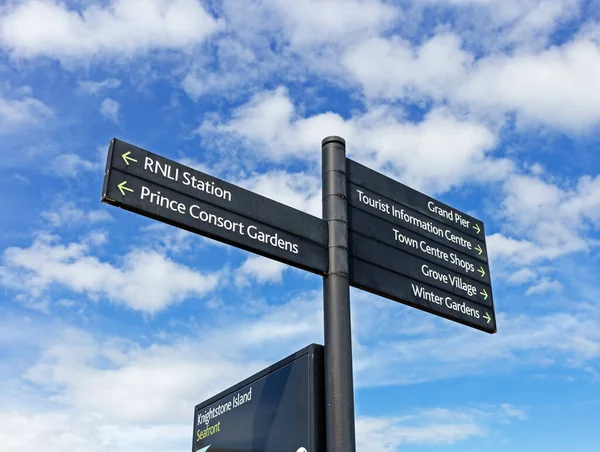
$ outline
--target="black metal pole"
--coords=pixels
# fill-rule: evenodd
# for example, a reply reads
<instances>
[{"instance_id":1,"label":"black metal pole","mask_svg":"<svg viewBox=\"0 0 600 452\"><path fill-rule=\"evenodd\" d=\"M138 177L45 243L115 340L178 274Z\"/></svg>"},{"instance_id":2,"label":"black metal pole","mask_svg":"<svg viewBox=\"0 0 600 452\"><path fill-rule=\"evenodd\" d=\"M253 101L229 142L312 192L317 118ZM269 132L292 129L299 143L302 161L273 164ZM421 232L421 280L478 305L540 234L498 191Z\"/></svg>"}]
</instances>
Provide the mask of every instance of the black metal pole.
<instances>
[{"instance_id":1,"label":"black metal pole","mask_svg":"<svg viewBox=\"0 0 600 452\"><path fill-rule=\"evenodd\" d=\"M328 240L329 268L328 273L324 278L324 350L326 417L326 434L327 452L355 452L355 430L352 361L348 244L346 183L346 156L345 139L335 136L329 136L322 141L322 178L323 218L328 224Z\"/></svg>"}]
</instances>

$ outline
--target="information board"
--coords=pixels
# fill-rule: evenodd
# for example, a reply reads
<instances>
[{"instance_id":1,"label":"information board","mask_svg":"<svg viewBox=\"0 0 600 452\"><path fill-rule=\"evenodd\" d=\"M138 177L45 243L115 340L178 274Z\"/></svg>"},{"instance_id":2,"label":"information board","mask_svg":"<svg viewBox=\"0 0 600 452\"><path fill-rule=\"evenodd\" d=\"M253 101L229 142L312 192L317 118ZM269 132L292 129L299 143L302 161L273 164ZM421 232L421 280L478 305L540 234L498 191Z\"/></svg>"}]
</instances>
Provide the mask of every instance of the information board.
<instances>
[{"instance_id":1,"label":"information board","mask_svg":"<svg viewBox=\"0 0 600 452\"><path fill-rule=\"evenodd\" d=\"M196 406L194 413L193 446L192 452L242 452L324 452L324 441L323 346L313 344Z\"/></svg>"}]
</instances>

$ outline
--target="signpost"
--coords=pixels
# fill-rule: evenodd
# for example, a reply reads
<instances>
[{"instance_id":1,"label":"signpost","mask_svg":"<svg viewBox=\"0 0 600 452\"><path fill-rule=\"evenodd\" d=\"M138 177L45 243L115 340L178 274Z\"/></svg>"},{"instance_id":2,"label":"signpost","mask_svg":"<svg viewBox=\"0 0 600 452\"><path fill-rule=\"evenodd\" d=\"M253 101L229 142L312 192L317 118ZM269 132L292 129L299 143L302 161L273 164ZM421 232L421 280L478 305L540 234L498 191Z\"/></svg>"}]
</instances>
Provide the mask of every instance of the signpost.
<instances>
[{"instance_id":1,"label":"signpost","mask_svg":"<svg viewBox=\"0 0 600 452\"><path fill-rule=\"evenodd\" d=\"M355 452L355 438L349 286L353 286L488 333L495 333L497 329L483 222L346 158L345 140L332 135L322 141L323 219L317 218L191 168L116 139L110 143L101 201L323 276L325 345L323 364L320 348L313 345L196 407L193 452L241 450L316 452ZM322 391L324 395L324 417L321 411Z\"/></svg>"},{"instance_id":2,"label":"signpost","mask_svg":"<svg viewBox=\"0 0 600 452\"><path fill-rule=\"evenodd\" d=\"M325 452L324 436L323 347L313 344L194 407L194 436L192 452L258 451L265 452L298 451Z\"/></svg>"}]
</instances>

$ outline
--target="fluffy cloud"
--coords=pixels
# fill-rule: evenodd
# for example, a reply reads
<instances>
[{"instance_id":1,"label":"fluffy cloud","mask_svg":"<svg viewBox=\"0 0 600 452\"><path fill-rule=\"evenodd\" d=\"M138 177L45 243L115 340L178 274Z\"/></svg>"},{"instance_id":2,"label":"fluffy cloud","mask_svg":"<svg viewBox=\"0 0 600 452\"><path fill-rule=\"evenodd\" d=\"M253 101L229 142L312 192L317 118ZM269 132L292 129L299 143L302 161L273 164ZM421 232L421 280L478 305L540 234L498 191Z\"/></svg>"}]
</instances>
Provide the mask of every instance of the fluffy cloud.
<instances>
[{"instance_id":1,"label":"fluffy cloud","mask_svg":"<svg viewBox=\"0 0 600 452\"><path fill-rule=\"evenodd\" d=\"M379 98L411 98L415 100L424 95L438 99L443 98L459 83L464 79L474 57L461 48L461 39L451 32L434 36L417 47L397 36L389 38L373 37L349 48L343 58L343 64L348 72L361 83L367 96Z\"/></svg>"},{"instance_id":2,"label":"fluffy cloud","mask_svg":"<svg viewBox=\"0 0 600 452\"><path fill-rule=\"evenodd\" d=\"M117 101L107 98L102 101L100 108L100 111L103 116L114 123L118 124L119 120L119 115L120 105Z\"/></svg>"},{"instance_id":3,"label":"fluffy cloud","mask_svg":"<svg viewBox=\"0 0 600 452\"><path fill-rule=\"evenodd\" d=\"M14 127L24 125L37 123L52 116L52 110L39 100L29 96L25 96L17 98L3 98L0 92L0 132L6 132L11 131Z\"/></svg>"},{"instance_id":4,"label":"fluffy cloud","mask_svg":"<svg viewBox=\"0 0 600 452\"><path fill-rule=\"evenodd\" d=\"M81 11L70 9L67 5L50 0L29 0L5 8L0 20L0 42L17 57L46 56L61 59L85 58L100 55L118 55L131 56L154 49L182 49L201 42L220 28L221 23L209 14L197 0L113 0L105 5L88 5Z\"/></svg>"},{"instance_id":5,"label":"fluffy cloud","mask_svg":"<svg viewBox=\"0 0 600 452\"><path fill-rule=\"evenodd\" d=\"M252 191L277 201L281 203L309 213L320 218L322 209L321 178L317 175L311 175L304 173L293 173L281 170L279 171L274 170L260 174L256 174L250 177L237 181L238 184Z\"/></svg>"},{"instance_id":6,"label":"fluffy cloud","mask_svg":"<svg viewBox=\"0 0 600 452\"><path fill-rule=\"evenodd\" d=\"M103 297L134 310L152 314L191 297L202 297L214 289L217 285L219 278L218 274L208 274L204 275L176 263L155 251L143 249L136 249L125 255L120 266L101 261L90 253L93 247L105 241L104 236L92 235L87 241L75 242L64 245L58 243L57 237L41 233L29 248L10 247L4 251L4 266L0 268L0 282L22 293L21 298L25 299L42 297L53 285L57 284L79 294L83 294L93 299Z\"/></svg>"},{"instance_id":7,"label":"fluffy cloud","mask_svg":"<svg viewBox=\"0 0 600 452\"><path fill-rule=\"evenodd\" d=\"M346 40L357 34L368 34L380 31L392 25L399 14L399 10L383 2L376 0L298 0L291 3L285 0L266 0L266 4L274 8L283 20L284 29L292 44L296 46L300 46L321 43L332 43Z\"/></svg>"},{"instance_id":8,"label":"fluffy cloud","mask_svg":"<svg viewBox=\"0 0 600 452\"><path fill-rule=\"evenodd\" d=\"M278 162L285 158L293 157L315 163L320 160L320 143L323 138L330 135L339 135L347 139L349 155L376 169L380 169L416 188L426 188L429 193L445 191L466 181L499 180L511 171L513 165L507 160L494 158L490 153L496 144L496 135L486 125L469 119L455 117L449 110L437 109L430 111L422 121L417 123L404 120L394 108L384 106L374 107L365 113L356 115L346 120L337 114L329 112L303 118L297 115L296 110L285 89L280 88L258 94L251 101L237 109L228 121L205 121L197 131L206 138L215 135L241 139L249 150L260 149L263 157L267 151L269 157Z\"/></svg>"},{"instance_id":9,"label":"fluffy cloud","mask_svg":"<svg viewBox=\"0 0 600 452\"><path fill-rule=\"evenodd\" d=\"M72 202L65 200L54 203L52 208L41 213L41 217L47 221L52 228L58 228L66 226L70 226L84 224L91 225L98 223L112 220L111 215L104 210L97 210L85 211Z\"/></svg>"},{"instance_id":10,"label":"fluffy cloud","mask_svg":"<svg viewBox=\"0 0 600 452\"><path fill-rule=\"evenodd\" d=\"M93 80L83 81L79 82L79 87L84 91L91 94L97 94L104 90L117 88L121 85L121 81L117 79L106 79L102 81L91 81Z\"/></svg>"},{"instance_id":11,"label":"fluffy cloud","mask_svg":"<svg viewBox=\"0 0 600 452\"><path fill-rule=\"evenodd\" d=\"M281 283L282 281L284 271L289 267L286 265L270 259L264 258L260 256L253 256L248 258L236 272L235 281L238 286L250 286L250 280L253 280L260 284L269 283Z\"/></svg>"},{"instance_id":12,"label":"fluffy cloud","mask_svg":"<svg viewBox=\"0 0 600 452\"><path fill-rule=\"evenodd\" d=\"M101 170L103 164L99 161L93 161L85 159L76 154L70 153L65 154L60 154L52 158L47 168L48 172L55 176L64 177L76 177L84 173Z\"/></svg>"},{"instance_id":13,"label":"fluffy cloud","mask_svg":"<svg viewBox=\"0 0 600 452\"><path fill-rule=\"evenodd\" d=\"M553 47L538 53L530 53L518 54L513 57L502 56L485 58L479 62L469 76L453 95L459 101L469 103L477 107L515 111L528 120L542 121L551 125L572 130L578 130L600 123L600 94L595 86L600 76L600 45L592 41L577 40L558 47Z\"/></svg>"},{"instance_id":14,"label":"fluffy cloud","mask_svg":"<svg viewBox=\"0 0 600 452\"><path fill-rule=\"evenodd\" d=\"M523 238L517 239L498 233L487 238L492 259L500 259L516 265L526 265L543 260L550 260L569 253L586 252L599 244L589 234L600 222L598 212L600 208L600 177L582 176L573 187L561 187L545 180L540 176L514 174L507 179L504 185L504 194L503 209L497 213L507 229Z\"/></svg>"},{"instance_id":15,"label":"fluffy cloud","mask_svg":"<svg viewBox=\"0 0 600 452\"><path fill-rule=\"evenodd\" d=\"M349 75L361 85L366 95L380 99L401 99L414 101L426 98L439 102L446 102L479 114L495 115L499 112L516 112L523 121L548 124L571 131L581 131L600 123L600 95L595 87L600 75L600 48L598 42L583 38L545 49L520 50L511 55L505 53L484 56L475 61L475 54L464 50L459 35L451 32L434 36L419 45L415 45L396 36L388 38L374 37L348 48L343 58L343 64Z\"/></svg>"}]
</instances>

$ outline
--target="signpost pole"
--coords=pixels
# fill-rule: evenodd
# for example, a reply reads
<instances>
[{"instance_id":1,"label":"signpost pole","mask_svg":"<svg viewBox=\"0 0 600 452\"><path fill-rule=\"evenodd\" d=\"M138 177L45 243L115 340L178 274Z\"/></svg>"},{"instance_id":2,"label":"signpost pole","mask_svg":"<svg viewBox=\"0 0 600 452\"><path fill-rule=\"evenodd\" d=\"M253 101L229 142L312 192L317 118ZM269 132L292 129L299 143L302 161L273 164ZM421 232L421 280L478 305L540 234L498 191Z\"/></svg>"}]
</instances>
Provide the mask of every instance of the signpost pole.
<instances>
[{"instance_id":1,"label":"signpost pole","mask_svg":"<svg viewBox=\"0 0 600 452\"><path fill-rule=\"evenodd\" d=\"M322 180L323 218L328 224L328 248L329 266L327 274L324 278L324 335L325 349L324 353L326 417L326 434L327 452L355 452L355 431L352 362L350 301L349 288L348 227L347 205L346 158L345 139L335 136L329 136L322 141Z\"/></svg>"}]
</instances>

